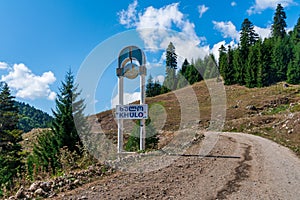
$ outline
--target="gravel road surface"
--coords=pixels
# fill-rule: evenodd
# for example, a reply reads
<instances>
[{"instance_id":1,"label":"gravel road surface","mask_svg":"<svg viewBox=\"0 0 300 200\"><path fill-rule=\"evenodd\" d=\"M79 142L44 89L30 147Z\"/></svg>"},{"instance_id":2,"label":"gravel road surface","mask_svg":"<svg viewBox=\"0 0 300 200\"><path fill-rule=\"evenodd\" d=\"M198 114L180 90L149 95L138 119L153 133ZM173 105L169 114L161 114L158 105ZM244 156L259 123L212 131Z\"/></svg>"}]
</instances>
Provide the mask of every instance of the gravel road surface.
<instances>
[{"instance_id":1,"label":"gravel road surface","mask_svg":"<svg viewBox=\"0 0 300 200\"><path fill-rule=\"evenodd\" d=\"M131 173L119 171L112 175L84 186L68 193L60 194L56 199L133 199L265 199L282 199L295 200L300 199L300 160L288 149L266 139L256 136L239 133L222 133L206 132L204 141L195 143L182 154L170 154L158 158L167 160L170 158L170 164L162 168L158 167L156 170L139 173ZM154 164L162 160L151 158Z\"/></svg>"}]
</instances>

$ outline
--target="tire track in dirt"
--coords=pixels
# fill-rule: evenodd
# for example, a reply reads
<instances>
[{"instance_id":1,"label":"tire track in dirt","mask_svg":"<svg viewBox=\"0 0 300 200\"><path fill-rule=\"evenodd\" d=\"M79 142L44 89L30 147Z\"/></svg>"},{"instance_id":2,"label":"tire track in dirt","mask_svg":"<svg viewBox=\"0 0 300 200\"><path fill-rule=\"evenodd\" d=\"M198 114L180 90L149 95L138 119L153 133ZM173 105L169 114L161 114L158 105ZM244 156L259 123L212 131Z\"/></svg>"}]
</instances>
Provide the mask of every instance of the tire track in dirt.
<instances>
[{"instance_id":1,"label":"tire track in dirt","mask_svg":"<svg viewBox=\"0 0 300 200\"><path fill-rule=\"evenodd\" d=\"M249 176L251 165L250 165L245 162L252 160L252 158L250 154L251 146L246 144L242 144L248 147L243 147L245 148L245 152L243 154L243 160L239 161L239 166L236 167L234 171L235 171L235 176L233 180L228 181L223 189L219 191L218 192L215 199L222 200L220 199L225 199L231 194L238 191L241 185L238 183L248 178Z\"/></svg>"}]
</instances>

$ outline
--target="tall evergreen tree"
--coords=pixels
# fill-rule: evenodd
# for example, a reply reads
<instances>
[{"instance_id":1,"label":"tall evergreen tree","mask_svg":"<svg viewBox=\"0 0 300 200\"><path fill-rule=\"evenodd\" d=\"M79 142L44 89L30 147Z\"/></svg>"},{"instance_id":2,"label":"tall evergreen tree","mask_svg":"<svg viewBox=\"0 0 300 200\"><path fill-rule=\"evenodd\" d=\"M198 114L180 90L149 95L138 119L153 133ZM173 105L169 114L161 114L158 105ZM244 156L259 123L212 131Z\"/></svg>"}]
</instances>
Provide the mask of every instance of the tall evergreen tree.
<instances>
[{"instance_id":1,"label":"tall evergreen tree","mask_svg":"<svg viewBox=\"0 0 300 200\"><path fill-rule=\"evenodd\" d=\"M283 38L286 34L286 33L285 29L287 25L285 19L286 21L286 14L284 10L284 9L281 4L278 4L276 9L275 14L273 18L273 24L271 28L272 32L272 36L275 38L280 37L278 38Z\"/></svg>"},{"instance_id":2,"label":"tall evergreen tree","mask_svg":"<svg viewBox=\"0 0 300 200\"><path fill-rule=\"evenodd\" d=\"M223 46L225 45L221 45L221 47L219 49L219 67L220 73L224 80L225 74L225 68L227 68L227 49Z\"/></svg>"},{"instance_id":3,"label":"tall evergreen tree","mask_svg":"<svg viewBox=\"0 0 300 200\"><path fill-rule=\"evenodd\" d=\"M177 55L175 51L175 47L172 42L170 42L166 50L166 66L168 67L176 70L177 68Z\"/></svg>"},{"instance_id":4,"label":"tall evergreen tree","mask_svg":"<svg viewBox=\"0 0 300 200\"><path fill-rule=\"evenodd\" d=\"M287 73L287 82L293 84L300 84L300 43L298 43L294 48L294 59L289 63Z\"/></svg>"},{"instance_id":5,"label":"tall evergreen tree","mask_svg":"<svg viewBox=\"0 0 300 200\"><path fill-rule=\"evenodd\" d=\"M6 83L2 83L0 95L0 194L3 187L10 188L14 187L14 179L17 178L22 169L23 165L22 160L22 148L20 144L22 140L22 132L18 128L18 111L15 105L15 97L11 95L9 87Z\"/></svg>"},{"instance_id":6,"label":"tall evergreen tree","mask_svg":"<svg viewBox=\"0 0 300 200\"><path fill-rule=\"evenodd\" d=\"M154 83L153 81L153 77L150 75L147 81L146 88L146 96L149 97L153 97L161 94L161 87L160 83L156 81Z\"/></svg>"},{"instance_id":7,"label":"tall evergreen tree","mask_svg":"<svg viewBox=\"0 0 300 200\"><path fill-rule=\"evenodd\" d=\"M186 76L187 70L190 64L187 59L185 59L180 70L179 71L177 75L177 87L175 88L179 89L184 87L188 85L188 82L186 78L187 74Z\"/></svg>"},{"instance_id":8,"label":"tall evergreen tree","mask_svg":"<svg viewBox=\"0 0 300 200\"><path fill-rule=\"evenodd\" d=\"M288 66L287 75L287 82L293 84L300 84L300 17L299 17L296 25L291 33L291 37L292 55L290 62Z\"/></svg>"},{"instance_id":9,"label":"tall evergreen tree","mask_svg":"<svg viewBox=\"0 0 300 200\"><path fill-rule=\"evenodd\" d=\"M78 86L74 82L74 76L71 71L67 71L64 82L62 82L62 86L59 90L60 94L57 95L56 104L56 111L52 110L54 117L52 126L52 130L55 136L58 140L59 147L67 146L71 152L75 151L80 155L80 146L82 146L82 143L76 128L73 115L73 104L77 103L77 98L81 93L77 92ZM81 105L83 104L82 100L79 100Z\"/></svg>"},{"instance_id":10,"label":"tall evergreen tree","mask_svg":"<svg viewBox=\"0 0 300 200\"><path fill-rule=\"evenodd\" d=\"M255 46L251 46L248 57L246 65L246 75L245 79L246 85L247 87L252 88L257 86L257 78L258 68L257 70L258 57L259 51L257 46L259 45L253 45Z\"/></svg>"},{"instance_id":11,"label":"tall evergreen tree","mask_svg":"<svg viewBox=\"0 0 300 200\"><path fill-rule=\"evenodd\" d=\"M257 66L258 70L257 79L257 86L259 87L268 86L273 83L274 83L274 80L275 74L271 67L272 63L272 50L273 44L271 39L265 39L262 43L260 40L259 44L258 53L258 61Z\"/></svg>"},{"instance_id":12,"label":"tall evergreen tree","mask_svg":"<svg viewBox=\"0 0 300 200\"><path fill-rule=\"evenodd\" d=\"M177 61L177 55L175 51L175 48L172 42L170 42L166 50L166 75L165 80L163 84L163 91L173 90L176 89L177 83L176 77Z\"/></svg>"},{"instance_id":13,"label":"tall evergreen tree","mask_svg":"<svg viewBox=\"0 0 300 200\"><path fill-rule=\"evenodd\" d=\"M240 67L239 72L239 79L241 79L237 82L243 85L245 84L245 80L246 70L247 66L246 65L248 57L250 47L256 43L258 39L259 38L257 33L255 32L254 27L251 21L247 18L243 21L241 28L240 37L240 55L242 62L239 63Z\"/></svg>"},{"instance_id":14,"label":"tall evergreen tree","mask_svg":"<svg viewBox=\"0 0 300 200\"><path fill-rule=\"evenodd\" d=\"M75 152L79 155L83 154L82 153L82 146L83 146L81 138L79 136L79 132L83 138L88 137L89 132L89 128L86 123L86 119L83 113L85 107L83 99L77 100L80 94L77 90L78 86L74 82L74 77L71 71L68 71L60 89L59 88L60 94L57 95L56 104L56 109L52 111L54 116L54 119L52 123L51 132L46 132L45 134L41 134L38 138L38 142L34 147L33 154L28 158L27 162L36 165L37 167L41 167L43 171L52 172L54 175L59 168L60 170L61 164L59 160L60 156L60 148L66 147L71 152ZM30 165L29 168L33 168ZM82 140L86 141L85 139Z\"/></svg>"},{"instance_id":15,"label":"tall evergreen tree","mask_svg":"<svg viewBox=\"0 0 300 200\"><path fill-rule=\"evenodd\" d=\"M289 64L292 57L292 47L290 44L290 40L288 36L286 34L286 36L282 38L278 37L273 40L274 43L272 55L272 69L276 74L275 78L275 82L284 81L288 80L287 79L287 68Z\"/></svg>"}]
</instances>

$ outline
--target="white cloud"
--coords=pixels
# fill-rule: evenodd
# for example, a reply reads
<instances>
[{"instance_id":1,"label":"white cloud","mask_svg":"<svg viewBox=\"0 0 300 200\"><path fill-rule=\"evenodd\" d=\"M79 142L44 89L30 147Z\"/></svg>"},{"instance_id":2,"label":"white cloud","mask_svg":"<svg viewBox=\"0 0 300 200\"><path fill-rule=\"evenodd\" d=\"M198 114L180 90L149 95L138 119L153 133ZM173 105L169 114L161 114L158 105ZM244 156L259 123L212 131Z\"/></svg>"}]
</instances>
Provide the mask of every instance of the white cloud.
<instances>
[{"instance_id":1,"label":"white cloud","mask_svg":"<svg viewBox=\"0 0 300 200\"><path fill-rule=\"evenodd\" d=\"M257 26L254 26L254 29L257 34L263 39L267 38L271 36L271 29L270 27L266 28L262 28Z\"/></svg>"},{"instance_id":2,"label":"white cloud","mask_svg":"<svg viewBox=\"0 0 300 200\"><path fill-rule=\"evenodd\" d=\"M52 89L48 86L56 81L56 79L54 75L51 71L43 73L42 76L40 76L33 74L31 70L28 67L21 63L22 64L14 64L12 69L9 70L11 70L8 75L2 75L1 80L2 81L6 81L10 88L16 91L16 97L27 99L47 98L50 100L54 100L56 97L56 93L50 90Z\"/></svg>"},{"instance_id":3,"label":"white cloud","mask_svg":"<svg viewBox=\"0 0 300 200\"><path fill-rule=\"evenodd\" d=\"M217 30L221 32L223 37L226 38L231 38L232 40L239 41L239 33L236 29L236 27L231 21L225 22L222 21L220 22L213 21L214 27Z\"/></svg>"},{"instance_id":4,"label":"white cloud","mask_svg":"<svg viewBox=\"0 0 300 200\"><path fill-rule=\"evenodd\" d=\"M153 81L158 81L159 83L163 83L165 78L164 75L159 75L153 78L155 80Z\"/></svg>"},{"instance_id":5,"label":"white cloud","mask_svg":"<svg viewBox=\"0 0 300 200\"><path fill-rule=\"evenodd\" d=\"M208 46L201 47L200 45L204 38L198 37L195 31L195 24L186 19L183 13L179 11L178 7L179 3L174 3L158 9L151 7L147 8L144 13L140 13L138 22L136 27L147 48L154 50L162 49L166 49L169 43L172 42L175 46L178 57L188 58L189 60L193 58L203 57L208 54ZM178 31L172 31L171 28L174 28Z\"/></svg>"},{"instance_id":6,"label":"white cloud","mask_svg":"<svg viewBox=\"0 0 300 200\"><path fill-rule=\"evenodd\" d=\"M0 70L3 70L8 68L8 64L4 62L0 62Z\"/></svg>"},{"instance_id":7,"label":"white cloud","mask_svg":"<svg viewBox=\"0 0 300 200\"><path fill-rule=\"evenodd\" d=\"M208 11L209 7L207 7L204 5L200 5L198 6L199 18L202 18L203 14Z\"/></svg>"},{"instance_id":8,"label":"white cloud","mask_svg":"<svg viewBox=\"0 0 300 200\"><path fill-rule=\"evenodd\" d=\"M223 45L227 50L229 45L230 45L232 49L233 48L237 47L237 44L233 41L232 41L228 44L224 41L220 41L219 43L215 44L211 50L211 52L214 56L216 61L218 62L219 58L219 50L222 45Z\"/></svg>"},{"instance_id":9,"label":"white cloud","mask_svg":"<svg viewBox=\"0 0 300 200\"><path fill-rule=\"evenodd\" d=\"M130 22L131 27L135 28L139 33L141 38L144 42L145 48L152 52L156 52L160 50L165 50L170 42L173 42L177 53L179 57L187 58L189 60L193 58L205 57L209 52L209 46L199 46L206 39L203 37L198 37L195 31L195 25L187 19L184 14L178 9L179 3L175 3L159 8L155 8L151 6L140 12L132 11L136 6L135 0L132 4L130 4L127 11L122 10L119 14L119 22L126 26L129 24L124 21ZM133 12L136 15L132 15ZM126 13L132 13L130 14L125 14ZM177 61L180 63L180 60ZM124 17L121 16L128 16Z\"/></svg>"},{"instance_id":10,"label":"white cloud","mask_svg":"<svg viewBox=\"0 0 300 200\"><path fill-rule=\"evenodd\" d=\"M231 1L231 6L234 7L238 4L234 1L232 3Z\"/></svg>"},{"instance_id":11,"label":"white cloud","mask_svg":"<svg viewBox=\"0 0 300 200\"><path fill-rule=\"evenodd\" d=\"M140 94L139 92L136 92L132 93L124 93L124 105L140 100ZM117 107L115 106L119 104L119 95L117 94L111 101L112 108L113 108Z\"/></svg>"},{"instance_id":12,"label":"white cloud","mask_svg":"<svg viewBox=\"0 0 300 200\"><path fill-rule=\"evenodd\" d=\"M127 10L123 10L118 13L119 17L119 20L120 24L124 25L128 28L135 26L135 25L137 18L136 16L137 14L136 8L138 4L137 0L134 0L134 2L128 6Z\"/></svg>"},{"instance_id":13,"label":"white cloud","mask_svg":"<svg viewBox=\"0 0 300 200\"><path fill-rule=\"evenodd\" d=\"M250 15L257 13L260 13L266 9L270 8L274 9L276 8L278 4L280 4L284 7L288 6L296 3L292 0L255 0L255 4L248 9L247 12Z\"/></svg>"}]
</instances>

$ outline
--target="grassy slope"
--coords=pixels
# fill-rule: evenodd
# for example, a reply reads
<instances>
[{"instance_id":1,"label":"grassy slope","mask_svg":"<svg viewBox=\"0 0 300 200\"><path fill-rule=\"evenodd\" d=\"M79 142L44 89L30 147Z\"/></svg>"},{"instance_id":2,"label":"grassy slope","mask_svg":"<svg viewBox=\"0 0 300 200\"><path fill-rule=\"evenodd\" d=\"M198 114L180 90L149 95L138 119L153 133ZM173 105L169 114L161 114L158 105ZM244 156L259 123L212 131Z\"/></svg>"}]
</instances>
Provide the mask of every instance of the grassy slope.
<instances>
[{"instance_id":1,"label":"grassy slope","mask_svg":"<svg viewBox=\"0 0 300 200\"><path fill-rule=\"evenodd\" d=\"M300 121L297 119L300 119L300 86L291 86L284 88L282 83L264 88L255 88L251 89L236 85L225 87L226 91L227 106L226 111L226 121L223 131L235 131L256 134L273 140L292 149L300 156ZM160 137L165 141L166 137L170 137L174 131L179 130L180 118L181 114L180 109L180 105L175 94L173 92L146 99L146 103L150 105L154 105L158 108L155 119L152 123L158 124L160 132ZM206 129L209 125L211 117L211 99L206 85L203 81L193 85L192 87L197 97L199 104L201 122L196 124L199 129ZM117 132L117 126L113 116L113 111L109 110L96 115L102 129L108 137L116 142ZM186 97L185 103L189 104L188 88L184 88L175 92ZM125 119L125 133L130 133L133 123ZM166 115L166 122L161 126L161 122ZM246 108L252 104L252 109ZM158 116L163 116L161 120Z\"/></svg>"}]
</instances>

